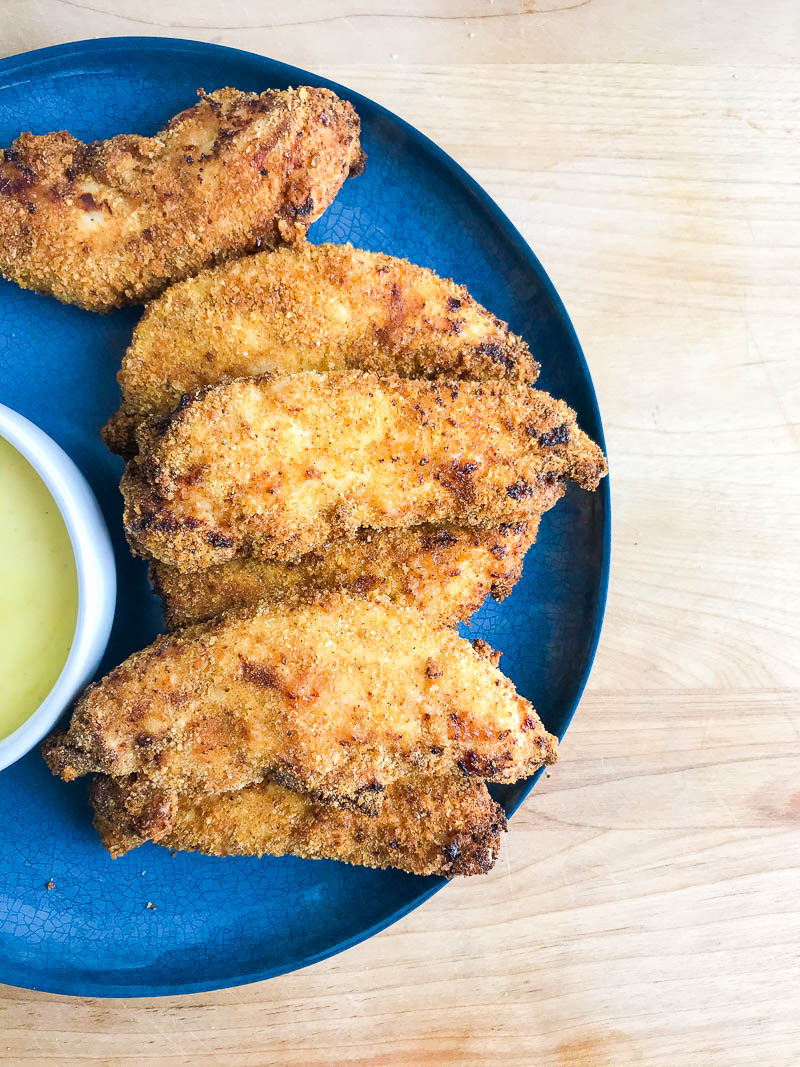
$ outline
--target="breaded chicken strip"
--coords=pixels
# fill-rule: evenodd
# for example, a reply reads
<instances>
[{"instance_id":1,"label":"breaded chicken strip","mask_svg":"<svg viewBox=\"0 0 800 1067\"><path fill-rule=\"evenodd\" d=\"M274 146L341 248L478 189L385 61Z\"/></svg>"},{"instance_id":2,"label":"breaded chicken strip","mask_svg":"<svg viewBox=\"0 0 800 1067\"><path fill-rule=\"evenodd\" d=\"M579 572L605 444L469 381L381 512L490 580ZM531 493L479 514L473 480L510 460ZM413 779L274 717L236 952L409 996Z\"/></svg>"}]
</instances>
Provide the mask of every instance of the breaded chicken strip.
<instances>
[{"instance_id":1,"label":"breaded chicken strip","mask_svg":"<svg viewBox=\"0 0 800 1067\"><path fill-rule=\"evenodd\" d=\"M227 379L268 374L281 375L307 370L332 371L362 369L405 377L510 378L533 383L539 369L526 344L460 286L408 261L343 245L304 244L231 262L173 287L148 307L136 330L118 376L123 395L122 407L105 428L103 438L112 450L124 455L135 451L134 428L143 417L172 411L184 394Z\"/></svg>"},{"instance_id":2,"label":"breaded chicken strip","mask_svg":"<svg viewBox=\"0 0 800 1067\"><path fill-rule=\"evenodd\" d=\"M268 778L307 794L348 804L375 805L378 793L409 773L477 776L500 782L513 782L557 758L557 740L545 731L533 708L490 661L491 649L476 649L451 630L435 629L416 609L358 599L336 592L309 603L262 604L158 639L151 647L131 657L79 699L68 731L54 734L44 744L44 755L52 771L66 780L94 771L118 776L140 772L174 793L230 791Z\"/></svg>"},{"instance_id":3,"label":"breaded chicken strip","mask_svg":"<svg viewBox=\"0 0 800 1067\"><path fill-rule=\"evenodd\" d=\"M227 610L257 603L261 599L275 601L325 590L342 589L356 596L387 596L393 601L414 605L433 621L445 626L468 620L490 593L499 602L507 596L520 576L525 553L536 538L540 516L535 514L527 521L483 527L449 525L412 527L398 530L359 530L352 541L337 541L294 562L240 558L205 570L185 573L154 561L149 575L156 592L162 597L166 624L171 629L207 620ZM558 495L554 486L553 503Z\"/></svg>"},{"instance_id":4,"label":"breaded chicken strip","mask_svg":"<svg viewBox=\"0 0 800 1067\"><path fill-rule=\"evenodd\" d=\"M396 782L387 788L379 814L371 815L323 803L274 783L261 782L233 793L172 797L136 775L118 779L100 775L91 785L90 795L95 814L94 822L104 845L115 858L149 840L174 850L191 850L217 856L295 856L311 859L333 859L362 866L382 868L393 867L415 874L451 876L487 873L495 863L506 818L502 808L491 799L483 781L434 776Z\"/></svg>"},{"instance_id":5,"label":"breaded chicken strip","mask_svg":"<svg viewBox=\"0 0 800 1067\"><path fill-rule=\"evenodd\" d=\"M0 273L22 285L91 310L104 311L151 298L169 285L217 262L278 243L299 240L333 200L347 176L363 170L358 117L350 104L325 89L268 90L260 95L227 88L208 94L200 91L200 103L176 116L154 137L123 135L86 145L65 131L38 136L25 132L0 155Z\"/></svg>"},{"instance_id":6,"label":"breaded chicken strip","mask_svg":"<svg viewBox=\"0 0 800 1067\"><path fill-rule=\"evenodd\" d=\"M607 469L602 452L576 425L575 414L565 403L519 383L432 382L379 377L370 373L319 374L310 372L279 379L241 379L187 396L172 415L145 423L136 434L141 454L123 476L126 530L133 551L189 571L218 564L240 555L292 559L334 540L352 537L360 526L400 528L427 522L490 523L523 519L540 510L555 485L569 479L594 489Z\"/></svg>"}]
</instances>

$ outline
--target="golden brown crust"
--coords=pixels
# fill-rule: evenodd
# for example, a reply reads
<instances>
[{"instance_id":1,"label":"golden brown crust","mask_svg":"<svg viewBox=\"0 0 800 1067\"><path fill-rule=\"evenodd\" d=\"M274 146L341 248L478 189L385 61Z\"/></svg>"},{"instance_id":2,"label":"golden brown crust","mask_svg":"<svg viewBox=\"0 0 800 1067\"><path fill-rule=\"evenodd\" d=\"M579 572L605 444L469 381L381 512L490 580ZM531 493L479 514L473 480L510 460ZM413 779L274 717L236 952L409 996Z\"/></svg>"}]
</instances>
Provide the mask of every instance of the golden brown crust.
<instances>
[{"instance_id":1,"label":"golden brown crust","mask_svg":"<svg viewBox=\"0 0 800 1067\"><path fill-rule=\"evenodd\" d=\"M492 800L482 780L441 777L399 781L388 787L379 814L370 815L320 802L276 784L264 782L227 794L190 794L165 801L164 792L136 775L120 779L100 776L93 782L90 795L95 814L95 825L106 848L115 858L146 841L155 841L170 849L197 851L214 856L296 856L312 859L333 859L357 865L380 868L395 867L413 874L450 876L486 873L494 864L506 821L503 809Z\"/></svg>"},{"instance_id":2,"label":"golden brown crust","mask_svg":"<svg viewBox=\"0 0 800 1067\"><path fill-rule=\"evenodd\" d=\"M104 845L114 858L147 841L160 841L172 830L178 817L179 799L175 791L155 785L150 779L140 775L131 775L119 778L102 775L95 777L90 786L90 799L95 813L94 824ZM221 797L229 794L216 794Z\"/></svg>"},{"instance_id":3,"label":"golden brown crust","mask_svg":"<svg viewBox=\"0 0 800 1067\"><path fill-rule=\"evenodd\" d=\"M188 571L213 566L239 556L294 559L335 539L351 538L360 526L402 528L426 522L491 523L522 520L543 510L567 479L594 489L607 470L602 452L577 426L574 412L562 401L518 383L431 382L355 372L324 374L308 372L280 379L240 379L187 396L171 415L145 423L137 432L140 456L130 463L122 482L127 536L134 551Z\"/></svg>"},{"instance_id":4,"label":"golden brown crust","mask_svg":"<svg viewBox=\"0 0 800 1067\"><path fill-rule=\"evenodd\" d=\"M360 530L351 541L337 541L294 562L262 560L244 557L202 571L187 572L153 561L149 572L154 589L162 598L166 624L170 630L206 620L231 609L254 604L263 599L273 601L340 588L356 596L379 596L414 606L439 625L452 625L469 619L490 593L498 602L508 596L521 573L525 553L534 541L541 516L533 515L530 520L489 527L473 527L450 524L394 530Z\"/></svg>"},{"instance_id":5,"label":"golden brown crust","mask_svg":"<svg viewBox=\"0 0 800 1067\"><path fill-rule=\"evenodd\" d=\"M136 431L142 420L138 417L121 408L113 414L101 429L100 434L102 441L111 452L122 457L127 460L133 458L137 452L136 439Z\"/></svg>"},{"instance_id":6,"label":"golden brown crust","mask_svg":"<svg viewBox=\"0 0 800 1067\"><path fill-rule=\"evenodd\" d=\"M475 776L510 783L557 759L557 740L545 731L532 706L492 664L452 630L434 629L416 609L334 593L307 603L262 604L158 639L151 647L134 655L79 699L68 731L52 735L42 749L52 771L68 781L84 773L143 774L178 793L230 791L266 778L313 795L352 804L373 802L386 786L410 773Z\"/></svg>"},{"instance_id":7,"label":"golden brown crust","mask_svg":"<svg viewBox=\"0 0 800 1067\"><path fill-rule=\"evenodd\" d=\"M332 371L359 369L408 377L471 379L508 378L533 383L539 369L526 344L460 286L406 260L341 245L304 244L227 263L171 288L149 306L136 329L118 377L123 396L122 408L110 421L102 434L108 446L123 455L135 451L134 428L142 418L171 411L185 394L233 378L268 374L278 376L307 370Z\"/></svg>"},{"instance_id":8,"label":"golden brown crust","mask_svg":"<svg viewBox=\"0 0 800 1067\"><path fill-rule=\"evenodd\" d=\"M302 88L251 94L228 88L208 94L201 91L199 103L176 116L153 138L123 135L86 145L64 131L38 136L25 132L0 155L0 272L17 283L91 310L102 311L149 299L172 283L197 273L203 267L262 248L303 239L309 225L329 206L348 174L363 167L358 118L351 105L325 89Z\"/></svg>"}]
</instances>

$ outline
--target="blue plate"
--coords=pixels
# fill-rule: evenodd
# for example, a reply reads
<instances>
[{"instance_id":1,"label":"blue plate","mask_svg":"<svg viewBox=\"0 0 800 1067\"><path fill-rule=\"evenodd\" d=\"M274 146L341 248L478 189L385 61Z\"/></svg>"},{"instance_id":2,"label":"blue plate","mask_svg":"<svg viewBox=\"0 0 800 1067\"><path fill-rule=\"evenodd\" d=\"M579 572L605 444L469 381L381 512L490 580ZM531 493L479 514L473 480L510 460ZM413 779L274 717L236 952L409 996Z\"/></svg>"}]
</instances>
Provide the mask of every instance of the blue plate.
<instances>
[{"instance_id":1,"label":"blue plate","mask_svg":"<svg viewBox=\"0 0 800 1067\"><path fill-rule=\"evenodd\" d=\"M0 982L76 995L133 996L203 991L267 978L312 963L367 938L404 915L446 884L443 880L294 859L214 859L147 846L111 861L92 828L85 780L67 786L52 777L36 751L0 775ZM302 84L328 86L353 103L360 114L368 162L364 176L350 181L309 235L315 241L344 242L405 257L457 279L528 341L542 362L541 386L568 400L591 437L603 443L601 422L588 369L566 311L541 265L510 221L458 165L411 126L364 97L304 71L252 54L203 43L147 38L122 38L69 44L0 61L0 145L7 145L22 129L40 133L65 128L86 141L124 132L152 133L193 101L197 86L209 90L228 85L251 91ZM81 467L101 502L114 541L119 575L118 611L102 672L149 642L159 629L160 614L141 561L132 560L121 531L120 462L104 449L97 432L119 401L115 375L141 309L96 316L0 281L0 398L51 434ZM571 487L564 501L544 518L538 543L528 556L523 579L507 602L484 606L470 631L503 651L503 669L538 708L547 728L563 736L588 677L601 626L609 564L609 493L607 479L595 495ZM530 780L496 791L509 813L516 809L534 784Z\"/></svg>"}]
</instances>

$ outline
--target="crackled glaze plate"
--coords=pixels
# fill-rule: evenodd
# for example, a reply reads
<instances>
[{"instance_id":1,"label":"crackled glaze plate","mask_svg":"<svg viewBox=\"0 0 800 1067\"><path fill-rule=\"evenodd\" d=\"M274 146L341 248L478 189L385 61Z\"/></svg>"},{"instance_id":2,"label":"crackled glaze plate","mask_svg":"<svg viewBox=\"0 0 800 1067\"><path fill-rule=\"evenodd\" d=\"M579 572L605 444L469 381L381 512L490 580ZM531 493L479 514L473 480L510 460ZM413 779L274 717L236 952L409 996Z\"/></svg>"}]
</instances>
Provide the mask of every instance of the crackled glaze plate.
<instances>
[{"instance_id":1,"label":"crackled glaze plate","mask_svg":"<svg viewBox=\"0 0 800 1067\"><path fill-rule=\"evenodd\" d=\"M170 852L150 844L112 862L92 829L85 779L69 785L53 779L36 751L0 775L0 982L79 995L132 996L200 991L267 978L320 960L382 930L443 887L444 880L295 859L218 859ZM347 182L337 200L310 232L311 240L343 242L408 258L460 282L528 341L543 365L540 385L570 402L587 432L602 444L601 422L588 369L565 309L541 265L508 219L464 171L416 130L368 99L306 72L259 56L207 44L161 39L125 38L69 44L0 61L0 145L7 145L22 129L39 133L65 128L86 141L124 132L152 133L194 100L195 89L230 85L250 91L301 84L326 85L353 102L361 117L368 162L364 176ZM119 588L115 625L101 672L148 643L159 630L160 610L146 580L145 565L130 556L121 530L120 462L103 448L97 431L119 404L115 375L141 309L96 316L0 281L0 399L38 424L61 444L85 473L103 507L117 556ZM595 495L571 487L564 501L546 516L518 587L502 605L488 603L475 618L471 632L503 651L502 668L537 707L548 729L563 736L585 685L598 639L606 593L609 552L609 492L607 479ZM531 779L496 792L509 813L516 809L534 784Z\"/></svg>"}]
</instances>

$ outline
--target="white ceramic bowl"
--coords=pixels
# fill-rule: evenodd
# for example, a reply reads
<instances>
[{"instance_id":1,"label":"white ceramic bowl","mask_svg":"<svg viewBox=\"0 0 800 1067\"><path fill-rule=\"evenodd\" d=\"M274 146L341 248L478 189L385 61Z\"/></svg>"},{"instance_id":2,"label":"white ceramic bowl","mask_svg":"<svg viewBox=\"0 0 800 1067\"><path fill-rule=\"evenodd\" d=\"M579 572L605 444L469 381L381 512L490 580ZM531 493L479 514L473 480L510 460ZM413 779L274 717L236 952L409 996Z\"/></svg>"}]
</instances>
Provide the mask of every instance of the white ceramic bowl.
<instances>
[{"instance_id":1,"label":"white ceramic bowl","mask_svg":"<svg viewBox=\"0 0 800 1067\"><path fill-rule=\"evenodd\" d=\"M113 551L106 526L98 504L85 478L70 458L58 445L31 422L0 403L0 434L28 460L47 486L63 517L71 542L76 565L78 592L78 607L76 627L68 657L57 681L38 709L15 731L0 741L0 770L7 767L29 751L44 738L77 694L94 676L106 647L113 621L116 597L116 572Z\"/></svg>"}]
</instances>

